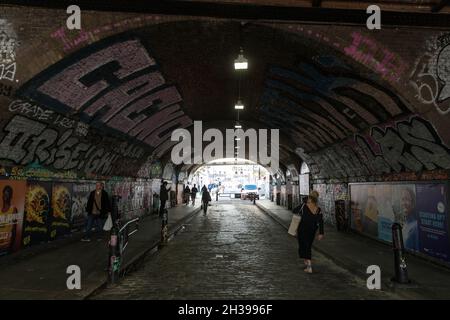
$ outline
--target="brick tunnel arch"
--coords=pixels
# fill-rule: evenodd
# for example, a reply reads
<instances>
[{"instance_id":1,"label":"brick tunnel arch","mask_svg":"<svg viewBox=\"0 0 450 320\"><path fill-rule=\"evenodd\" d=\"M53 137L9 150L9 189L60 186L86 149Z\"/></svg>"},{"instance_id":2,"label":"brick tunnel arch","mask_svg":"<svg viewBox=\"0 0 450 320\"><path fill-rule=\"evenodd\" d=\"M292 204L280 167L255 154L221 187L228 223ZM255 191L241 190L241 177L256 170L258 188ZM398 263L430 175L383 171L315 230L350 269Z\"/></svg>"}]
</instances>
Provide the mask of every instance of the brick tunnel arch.
<instances>
[{"instance_id":1,"label":"brick tunnel arch","mask_svg":"<svg viewBox=\"0 0 450 320\"><path fill-rule=\"evenodd\" d=\"M158 193L158 182L165 177L164 168L171 165L171 132L178 127L192 130L194 121L202 120L205 126L222 130L233 127L237 119L233 106L237 97L239 77L231 67L241 45L250 63L249 71L241 75L241 97L246 107L238 120L246 128L280 129L280 170L272 173L277 186L287 182L287 169L293 183L303 161L310 169L310 186L321 193L320 205L325 209L327 221L334 223L335 200L350 201L351 183L409 181L448 181L450 165L450 145L448 77L448 30L413 28L415 38L411 38L411 28L386 28L377 33L366 30L365 26L315 25L299 22L253 21L244 25L237 20L119 13L113 17L104 12L86 12L83 17L84 30L68 32L57 18L59 13L53 10L39 10L48 24L32 34L28 32L27 9L9 8L1 25L13 54L9 56L1 75L2 94L0 98L0 173L5 177L97 180L126 181L124 186L110 188L120 192L129 187L126 183L140 179L149 179ZM174 171L188 174L193 167L185 166Z\"/></svg>"},{"instance_id":2,"label":"brick tunnel arch","mask_svg":"<svg viewBox=\"0 0 450 320\"><path fill-rule=\"evenodd\" d=\"M241 32L241 40L255 70L248 78L241 95L246 96L249 111L243 113L241 121L271 128L281 128L284 135L290 137L284 144L288 155L308 162L317 178L344 178L449 168L448 149L442 145L438 134L426 119L412 119L421 109L400 94L399 84L390 85L398 79L400 70L386 71L387 66L371 65L369 55L364 56L364 50L376 46L376 42L355 31L349 45L343 49L330 39L306 26L267 25L258 23L250 23L240 32L240 23L228 21L206 21L192 20L159 23L108 37L71 52L68 56L34 76L17 90L16 95L27 102L9 104L9 109L17 113L5 129L27 126L35 130L29 133L42 138L30 146L32 150L25 158L22 152L14 150L9 156L14 163L24 165L34 161L65 170L83 170L87 173L106 175L113 171L126 176L137 176L142 164L137 161L151 157L163 158L170 149L170 130L178 127L191 127L192 120L217 121L219 116L229 119L229 125L233 123L232 108L236 78L231 71L225 68L234 55L239 42L235 34ZM98 141L118 138L121 146L119 154L105 148L92 152L88 143L78 143L64 135L17 115L37 108L36 104L70 117L82 124L72 134L83 136L83 124L89 126L94 140ZM436 155L431 162L420 156L397 157L408 145L405 131L415 131L435 137L435 146L430 155ZM93 158L78 161L66 156L55 160L54 150L46 151L37 145L51 145L50 141L57 144L64 140L67 146L77 146L79 153L92 154ZM159 114L140 112L156 100L164 102L157 107L164 109ZM125 154L132 157L135 166L123 166L121 162ZM120 96L121 90L128 90L139 88L129 97ZM212 84L222 90L207 94L204 90ZM181 66L177 54L179 47L183 48ZM390 145L396 141L404 146L397 150ZM169 41L177 33L177 48ZM213 69L207 74L200 71L208 66ZM375 166L366 166L367 159L376 162ZM256 90L249 90L249 83L255 84ZM209 114L211 103L217 111ZM79 85L90 89L86 91L79 91ZM225 52L223 43L231 44ZM131 52L135 54L134 59L128 60ZM384 142L386 147L374 146ZM202 55L208 58L201 62ZM143 95L147 97L135 100Z\"/></svg>"}]
</instances>

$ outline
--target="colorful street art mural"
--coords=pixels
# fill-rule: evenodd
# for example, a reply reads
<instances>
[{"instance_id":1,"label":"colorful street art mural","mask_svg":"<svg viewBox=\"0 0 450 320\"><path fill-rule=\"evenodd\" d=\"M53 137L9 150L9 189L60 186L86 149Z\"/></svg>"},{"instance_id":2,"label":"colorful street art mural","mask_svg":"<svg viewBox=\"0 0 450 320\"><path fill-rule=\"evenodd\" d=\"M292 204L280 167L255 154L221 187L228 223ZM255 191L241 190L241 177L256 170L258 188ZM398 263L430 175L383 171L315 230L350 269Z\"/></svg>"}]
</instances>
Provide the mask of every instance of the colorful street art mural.
<instances>
[{"instance_id":1,"label":"colorful street art mural","mask_svg":"<svg viewBox=\"0 0 450 320\"><path fill-rule=\"evenodd\" d=\"M1 203L0 210L0 256L18 251L21 247L22 234L23 230L23 223L25 204L26 182L25 180L14 180L0 179L0 190L1 194L0 203Z\"/></svg>"},{"instance_id":2,"label":"colorful street art mural","mask_svg":"<svg viewBox=\"0 0 450 320\"><path fill-rule=\"evenodd\" d=\"M15 81L16 71L16 48L18 47L19 43L17 39L17 35L12 24L5 19L0 19L0 80Z\"/></svg>"},{"instance_id":3,"label":"colorful street art mural","mask_svg":"<svg viewBox=\"0 0 450 320\"><path fill-rule=\"evenodd\" d=\"M41 181L36 179L28 180L21 180L14 177L7 178L3 177L0 181L0 191L2 195L0 199L0 256L18 251L19 249L59 239L75 232L84 231L87 216L86 207L88 196L95 188L95 181L87 181L79 180L75 182L54 180L55 181ZM118 206L120 219L126 221L133 218L146 216L152 214L153 200L153 193L159 194L159 186L162 179L129 179L112 179L107 181L105 188L110 197L119 196Z\"/></svg>"},{"instance_id":4,"label":"colorful street art mural","mask_svg":"<svg viewBox=\"0 0 450 320\"><path fill-rule=\"evenodd\" d=\"M413 115L409 120L400 121L390 125L374 126L367 135L354 135L354 139L349 139L337 145L316 153L306 154L303 150L297 149L298 154L305 159L311 169L311 173L316 177L333 177L337 178L376 175L382 175L403 172L416 172L440 169L450 170L450 149L446 146L428 121Z\"/></svg>"},{"instance_id":5,"label":"colorful street art mural","mask_svg":"<svg viewBox=\"0 0 450 320\"><path fill-rule=\"evenodd\" d=\"M440 36L434 41L429 41L426 53L419 58L411 75L410 79L410 83L416 92L416 96L421 103L434 106L441 115L447 115L450 111L450 32Z\"/></svg>"},{"instance_id":6,"label":"colorful street art mural","mask_svg":"<svg viewBox=\"0 0 450 320\"><path fill-rule=\"evenodd\" d=\"M335 225L336 224L335 209L335 201L340 200L348 201L348 184L344 183L340 183L336 184L313 184L313 190L316 190L319 194L319 206L321 207L323 214L325 222Z\"/></svg>"},{"instance_id":7,"label":"colorful street art mural","mask_svg":"<svg viewBox=\"0 0 450 320\"><path fill-rule=\"evenodd\" d=\"M121 36L106 39L84 48L55 64L26 83L19 91L19 95L37 102L53 110L58 110L68 114L77 114L83 122L114 132L133 139L154 149L169 138L171 129L189 127L193 121L181 110L182 98L176 86L168 84L159 70L155 60L138 39L131 36Z\"/></svg>"},{"instance_id":8,"label":"colorful street art mural","mask_svg":"<svg viewBox=\"0 0 450 320\"><path fill-rule=\"evenodd\" d=\"M154 205L154 194L159 194L161 178L177 183L174 172L178 169L170 166L164 157L175 143L169 140L173 129L191 127L192 121L186 109L197 115L214 113L204 118L214 119L216 108L198 107L198 94L211 95L213 103L230 97L213 91L229 92L222 75L191 72L189 62L203 60L199 70L210 70L203 53L211 58L228 54L228 47L213 41L211 46L194 42L170 41L160 41L166 32L190 31L185 27L196 25L205 30L205 39L217 39L215 32L235 31L238 22L206 18L166 17L155 15L117 13L114 19L88 12L84 30L69 32L57 22L23 43L21 31L26 24L0 19L0 188L4 195L0 202L0 255L14 252L23 247L54 240L84 229L86 217L86 200L98 180L105 181L108 194L117 196L119 212L124 220L149 215ZM411 36L409 31L389 30L392 36L374 35L354 26L328 26L288 23L255 22L245 29L246 53L252 54L264 45L254 43L261 39L273 41L273 48L283 47L289 50L277 52L272 48L260 53L259 75L251 79L252 101L241 114L242 120L266 128L278 128L289 143L282 143L280 154L284 165L294 163L294 169L303 159L308 165L311 174L300 176L300 186L281 185L285 175L280 171L274 199L286 205L290 195L308 194L311 187L320 193L319 204L328 223L335 224L336 201L352 202L353 229L388 242L390 224L394 221L402 222L408 249L447 261L449 257L448 247L447 220L448 187L445 183L419 184L413 181L427 177L448 179L450 167L449 131L444 131L450 112L450 33L438 30L423 30L402 50L394 42ZM47 53L34 57L36 44L48 37ZM353 181L380 182L380 187L348 185ZM387 184L388 180L405 180L406 184ZM24 68L30 57L34 67ZM24 81L17 78L20 73Z\"/></svg>"}]
</instances>

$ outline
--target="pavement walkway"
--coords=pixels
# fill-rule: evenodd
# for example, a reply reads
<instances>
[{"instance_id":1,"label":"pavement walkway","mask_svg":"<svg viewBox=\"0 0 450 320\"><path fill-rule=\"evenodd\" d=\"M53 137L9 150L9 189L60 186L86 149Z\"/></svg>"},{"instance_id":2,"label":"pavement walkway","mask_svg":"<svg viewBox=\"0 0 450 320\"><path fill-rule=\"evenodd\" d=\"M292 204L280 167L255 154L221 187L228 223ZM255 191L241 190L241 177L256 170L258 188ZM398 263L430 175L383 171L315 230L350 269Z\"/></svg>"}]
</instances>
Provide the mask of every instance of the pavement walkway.
<instances>
[{"instance_id":1,"label":"pavement walkway","mask_svg":"<svg viewBox=\"0 0 450 320\"><path fill-rule=\"evenodd\" d=\"M395 284L390 280L394 275L394 258L391 246L382 243L352 232L340 232L334 227L329 225L325 225L325 235L323 240L314 242L313 249L321 253L332 260L338 265L350 271L355 275L366 280L370 276L366 272L368 266L373 265L378 265L381 270L382 289L387 289L407 299L450 299L450 269L425 260L426 259L409 254L406 255L407 268L411 284L403 285ZM256 201L256 205L288 230L292 217L292 211L277 205L269 200Z\"/></svg>"},{"instance_id":2,"label":"pavement walkway","mask_svg":"<svg viewBox=\"0 0 450 320\"><path fill-rule=\"evenodd\" d=\"M28 248L11 255L0 258L0 299L84 299L107 283L107 273L105 269L108 261L108 236L94 238L91 242L80 242L82 234L78 233L68 238ZM156 216L146 216L140 222L138 232L131 236L123 258L122 268L126 268L132 263L159 244L160 236L161 220ZM176 230L200 210L200 206L180 205L169 210L169 234ZM67 267L71 265L78 265L81 270L81 289L67 290L66 280L70 275L66 273Z\"/></svg>"}]
</instances>

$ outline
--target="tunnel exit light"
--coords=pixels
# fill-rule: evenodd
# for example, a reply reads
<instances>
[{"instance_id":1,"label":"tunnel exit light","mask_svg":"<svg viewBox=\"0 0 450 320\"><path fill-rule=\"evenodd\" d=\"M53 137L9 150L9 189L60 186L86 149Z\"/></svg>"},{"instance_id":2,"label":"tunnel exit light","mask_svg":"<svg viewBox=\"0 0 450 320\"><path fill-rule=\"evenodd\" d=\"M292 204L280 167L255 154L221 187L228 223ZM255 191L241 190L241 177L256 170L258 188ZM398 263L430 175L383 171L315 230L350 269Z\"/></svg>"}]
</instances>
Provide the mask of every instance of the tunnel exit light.
<instances>
[{"instance_id":1,"label":"tunnel exit light","mask_svg":"<svg viewBox=\"0 0 450 320\"><path fill-rule=\"evenodd\" d=\"M244 106L240 100L239 99L235 106L235 109L238 110L243 110L244 108Z\"/></svg>"},{"instance_id":2,"label":"tunnel exit light","mask_svg":"<svg viewBox=\"0 0 450 320\"><path fill-rule=\"evenodd\" d=\"M235 70L247 70L248 68L248 60L244 57L242 48L240 51L240 53L237 58L234 62L234 66Z\"/></svg>"}]
</instances>

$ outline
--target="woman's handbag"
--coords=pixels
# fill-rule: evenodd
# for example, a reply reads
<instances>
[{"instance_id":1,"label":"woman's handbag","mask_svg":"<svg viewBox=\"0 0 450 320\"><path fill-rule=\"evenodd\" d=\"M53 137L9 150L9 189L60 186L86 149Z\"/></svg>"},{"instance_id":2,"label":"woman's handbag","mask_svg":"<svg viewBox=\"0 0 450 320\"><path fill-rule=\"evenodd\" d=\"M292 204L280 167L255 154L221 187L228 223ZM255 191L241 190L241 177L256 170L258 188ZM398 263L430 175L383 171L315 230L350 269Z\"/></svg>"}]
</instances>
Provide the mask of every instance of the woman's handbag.
<instances>
[{"instance_id":1,"label":"woman's handbag","mask_svg":"<svg viewBox=\"0 0 450 320\"><path fill-rule=\"evenodd\" d=\"M288 230L288 233L293 236L296 237L298 228L301 221L301 214L293 214L293 215L290 226ZM303 210L304 204L303 204L300 210L300 213L303 213ZM296 211L295 209L294 211Z\"/></svg>"}]
</instances>

